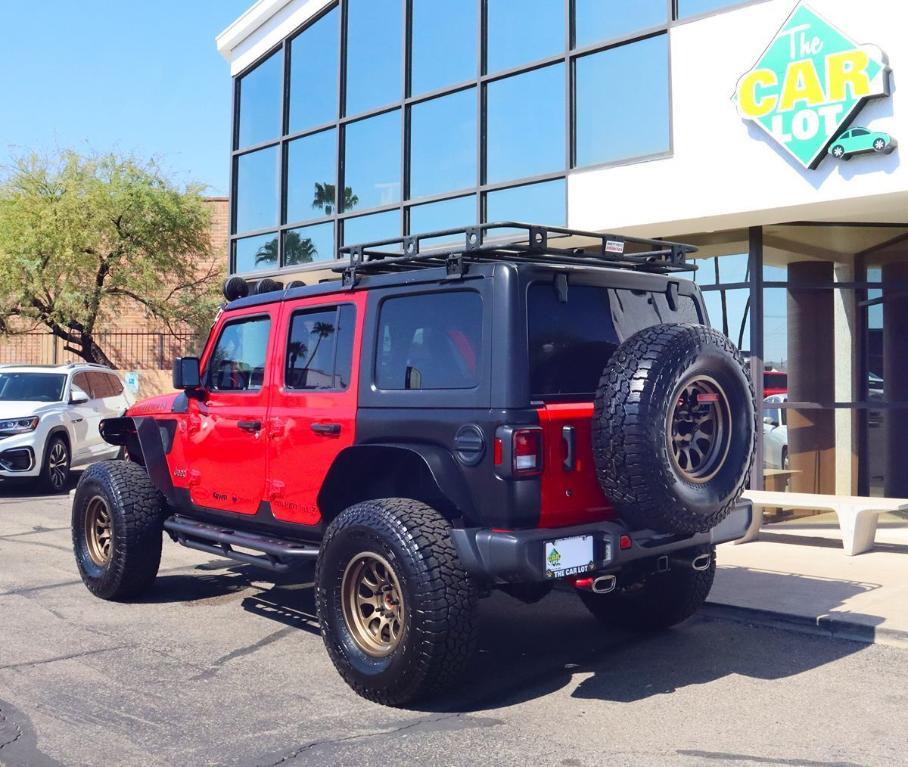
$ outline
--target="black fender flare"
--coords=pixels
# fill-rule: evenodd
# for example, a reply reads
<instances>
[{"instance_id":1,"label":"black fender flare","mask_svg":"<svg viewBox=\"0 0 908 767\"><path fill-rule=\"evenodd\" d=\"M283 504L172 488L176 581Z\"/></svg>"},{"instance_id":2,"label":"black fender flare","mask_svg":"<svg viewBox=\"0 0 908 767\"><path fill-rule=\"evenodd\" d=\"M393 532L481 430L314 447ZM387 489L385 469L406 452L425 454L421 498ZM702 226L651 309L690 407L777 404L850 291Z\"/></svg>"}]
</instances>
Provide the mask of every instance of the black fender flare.
<instances>
[{"instance_id":1,"label":"black fender flare","mask_svg":"<svg viewBox=\"0 0 908 767\"><path fill-rule=\"evenodd\" d=\"M165 497L170 506L176 505L176 498L169 467L166 460L166 452L161 425L155 418L139 416L122 416L122 417L102 419L99 428L102 438L110 444L126 447L131 456L141 456L141 462L145 467L153 484Z\"/></svg>"},{"instance_id":2,"label":"black fender flare","mask_svg":"<svg viewBox=\"0 0 908 767\"><path fill-rule=\"evenodd\" d=\"M416 498L436 507L448 520L474 519L476 515L473 500L468 490L459 465L450 451L436 445L401 443L377 443L365 445L354 445L346 448L337 455L323 481L317 500L318 506L327 524L344 509L356 503L376 497L374 489L380 486L380 480L395 468L407 467L409 476L420 488L422 497Z\"/></svg>"}]
</instances>

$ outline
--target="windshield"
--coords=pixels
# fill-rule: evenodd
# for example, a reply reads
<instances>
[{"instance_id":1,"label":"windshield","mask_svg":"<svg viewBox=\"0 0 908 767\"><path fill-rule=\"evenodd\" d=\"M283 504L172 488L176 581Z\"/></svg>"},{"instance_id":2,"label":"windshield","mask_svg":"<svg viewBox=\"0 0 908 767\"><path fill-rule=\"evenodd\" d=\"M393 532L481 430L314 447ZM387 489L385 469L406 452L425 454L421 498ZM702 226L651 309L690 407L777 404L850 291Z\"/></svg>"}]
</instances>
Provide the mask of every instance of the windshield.
<instances>
[{"instance_id":1,"label":"windshield","mask_svg":"<svg viewBox=\"0 0 908 767\"><path fill-rule=\"evenodd\" d=\"M0 401L22 401L55 402L62 400L66 378L65 374L18 372L2 372L0 376Z\"/></svg>"}]
</instances>

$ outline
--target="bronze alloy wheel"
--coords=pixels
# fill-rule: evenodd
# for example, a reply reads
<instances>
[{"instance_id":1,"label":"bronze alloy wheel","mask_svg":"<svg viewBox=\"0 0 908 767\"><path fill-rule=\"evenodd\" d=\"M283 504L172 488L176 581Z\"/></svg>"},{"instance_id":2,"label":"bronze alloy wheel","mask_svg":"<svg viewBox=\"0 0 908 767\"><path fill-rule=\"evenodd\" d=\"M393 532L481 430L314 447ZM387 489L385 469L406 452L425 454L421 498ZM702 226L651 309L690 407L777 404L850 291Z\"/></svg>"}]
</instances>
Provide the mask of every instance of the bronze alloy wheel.
<instances>
[{"instance_id":1,"label":"bronze alloy wheel","mask_svg":"<svg viewBox=\"0 0 908 767\"><path fill-rule=\"evenodd\" d=\"M342 580L343 613L348 628L358 647L367 654L374 657L386 657L396 649L402 636L406 614L406 608L397 576L389 562L377 553L364 552L352 559L345 569Z\"/></svg>"},{"instance_id":2,"label":"bronze alloy wheel","mask_svg":"<svg viewBox=\"0 0 908 767\"><path fill-rule=\"evenodd\" d=\"M87 504L85 514L85 530L88 552L94 564L100 567L105 567L110 561L112 538L112 530L110 510L105 499L100 496L95 496Z\"/></svg>"},{"instance_id":3,"label":"bronze alloy wheel","mask_svg":"<svg viewBox=\"0 0 908 767\"><path fill-rule=\"evenodd\" d=\"M731 413L727 397L721 386L710 376L698 375L685 381L677 388L668 417L668 444L674 465L685 480L702 485L712 479L722 467L729 452L731 433Z\"/></svg>"}]
</instances>

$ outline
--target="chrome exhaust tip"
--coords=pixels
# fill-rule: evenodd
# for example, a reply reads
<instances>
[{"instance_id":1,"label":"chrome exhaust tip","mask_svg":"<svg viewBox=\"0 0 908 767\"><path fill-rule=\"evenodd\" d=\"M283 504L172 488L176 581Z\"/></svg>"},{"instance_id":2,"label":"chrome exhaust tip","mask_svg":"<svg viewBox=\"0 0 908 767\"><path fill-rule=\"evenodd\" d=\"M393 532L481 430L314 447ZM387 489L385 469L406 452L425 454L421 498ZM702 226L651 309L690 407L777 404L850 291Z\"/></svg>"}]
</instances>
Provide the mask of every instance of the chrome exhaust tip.
<instances>
[{"instance_id":1,"label":"chrome exhaust tip","mask_svg":"<svg viewBox=\"0 0 908 767\"><path fill-rule=\"evenodd\" d=\"M691 562L691 567L696 571L704 571L710 568L711 560L711 556L708 552L697 556Z\"/></svg>"},{"instance_id":2,"label":"chrome exhaust tip","mask_svg":"<svg viewBox=\"0 0 908 767\"><path fill-rule=\"evenodd\" d=\"M617 579L615 575L604 575L596 578L593 582L591 588L594 593L601 594L606 594L615 590L617 583Z\"/></svg>"}]
</instances>

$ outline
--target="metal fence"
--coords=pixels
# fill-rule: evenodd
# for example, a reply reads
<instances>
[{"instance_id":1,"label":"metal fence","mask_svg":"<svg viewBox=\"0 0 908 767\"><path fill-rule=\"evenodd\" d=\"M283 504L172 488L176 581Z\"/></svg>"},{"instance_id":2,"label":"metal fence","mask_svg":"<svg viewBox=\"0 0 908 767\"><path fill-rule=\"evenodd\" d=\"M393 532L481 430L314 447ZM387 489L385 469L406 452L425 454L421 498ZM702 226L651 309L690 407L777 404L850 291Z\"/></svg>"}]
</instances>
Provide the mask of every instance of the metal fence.
<instances>
[{"instance_id":1,"label":"metal fence","mask_svg":"<svg viewBox=\"0 0 908 767\"><path fill-rule=\"evenodd\" d=\"M195 334L189 332L176 334L157 332L114 331L95 334L95 341L118 369L170 369L174 357L198 353L202 343ZM0 363L31 364L61 364L81 361L80 357L64 349L64 342L48 332L32 332L0 337Z\"/></svg>"}]
</instances>

